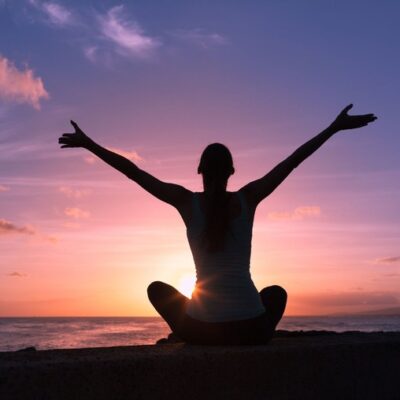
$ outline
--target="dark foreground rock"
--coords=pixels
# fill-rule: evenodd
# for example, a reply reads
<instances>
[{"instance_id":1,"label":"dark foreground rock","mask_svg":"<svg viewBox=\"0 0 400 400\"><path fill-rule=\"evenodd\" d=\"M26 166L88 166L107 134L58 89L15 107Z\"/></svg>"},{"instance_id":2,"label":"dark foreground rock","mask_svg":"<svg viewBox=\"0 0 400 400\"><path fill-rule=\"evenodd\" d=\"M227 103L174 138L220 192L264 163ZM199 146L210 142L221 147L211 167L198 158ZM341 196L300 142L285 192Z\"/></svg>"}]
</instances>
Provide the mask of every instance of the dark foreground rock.
<instances>
[{"instance_id":1,"label":"dark foreground rock","mask_svg":"<svg viewBox=\"0 0 400 400\"><path fill-rule=\"evenodd\" d=\"M154 346L142 346L0 353L0 400L34 399L108 399L246 399L361 399L400 399L400 333L363 333L351 332L342 334L314 332L279 332L270 344L265 346L219 347L207 347L178 344L169 344Z\"/></svg>"}]
</instances>

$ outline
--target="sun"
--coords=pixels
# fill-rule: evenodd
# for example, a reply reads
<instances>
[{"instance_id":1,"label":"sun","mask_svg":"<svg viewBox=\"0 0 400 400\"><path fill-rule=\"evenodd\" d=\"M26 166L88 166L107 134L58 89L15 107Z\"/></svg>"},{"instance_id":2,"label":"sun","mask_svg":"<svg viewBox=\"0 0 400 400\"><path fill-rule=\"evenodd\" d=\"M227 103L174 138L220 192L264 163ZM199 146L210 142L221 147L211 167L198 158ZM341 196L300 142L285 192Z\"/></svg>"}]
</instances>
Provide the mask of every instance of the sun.
<instances>
[{"instance_id":1,"label":"sun","mask_svg":"<svg viewBox=\"0 0 400 400\"><path fill-rule=\"evenodd\" d=\"M179 280L178 285L178 289L181 293L190 298L191 298L193 290L194 290L196 281L196 277L192 274L187 273L182 276Z\"/></svg>"}]
</instances>

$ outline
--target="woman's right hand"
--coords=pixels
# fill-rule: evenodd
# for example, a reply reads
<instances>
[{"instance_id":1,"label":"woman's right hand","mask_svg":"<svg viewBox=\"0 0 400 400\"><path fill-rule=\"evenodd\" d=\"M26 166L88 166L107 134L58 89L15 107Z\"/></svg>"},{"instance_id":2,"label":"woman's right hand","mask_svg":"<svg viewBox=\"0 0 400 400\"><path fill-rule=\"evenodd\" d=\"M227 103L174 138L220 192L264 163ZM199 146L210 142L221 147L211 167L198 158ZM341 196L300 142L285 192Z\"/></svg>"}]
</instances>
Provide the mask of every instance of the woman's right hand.
<instances>
[{"instance_id":1,"label":"woman's right hand","mask_svg":"<svg viewBox=\"0 0 400 400\"><path fill-rule=\"evenodd\" d=\"M71 123L75 130L75 133L64 133L59 139L59 144L61 144L61 148L80 148L78 147L87 148L92 141L80 128L75 122L71 120Z\"/></svg>"}]
</instances>

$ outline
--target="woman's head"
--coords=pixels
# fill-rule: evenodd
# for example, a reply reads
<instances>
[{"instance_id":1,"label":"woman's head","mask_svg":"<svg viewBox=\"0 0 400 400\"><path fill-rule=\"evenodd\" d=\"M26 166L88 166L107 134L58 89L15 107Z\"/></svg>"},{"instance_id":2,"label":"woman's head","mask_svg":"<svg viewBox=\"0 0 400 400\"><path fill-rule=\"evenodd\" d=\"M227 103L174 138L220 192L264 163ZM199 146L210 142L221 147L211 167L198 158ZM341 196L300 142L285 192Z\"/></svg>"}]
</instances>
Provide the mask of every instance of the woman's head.
<instances>
[{"instance_id":1,"label":"woman's head","mask_svg":"<svg viewBox=\"0 0 400 400\"><path fill-rule=\"evenodd\" d=\"M235 172L231 153L225 145L218 143L212 143L206 147L201 156L198 168L198 174L202 174L205 183L218 182L226 182L230 176Z\"/></svg>"}]
</instances>

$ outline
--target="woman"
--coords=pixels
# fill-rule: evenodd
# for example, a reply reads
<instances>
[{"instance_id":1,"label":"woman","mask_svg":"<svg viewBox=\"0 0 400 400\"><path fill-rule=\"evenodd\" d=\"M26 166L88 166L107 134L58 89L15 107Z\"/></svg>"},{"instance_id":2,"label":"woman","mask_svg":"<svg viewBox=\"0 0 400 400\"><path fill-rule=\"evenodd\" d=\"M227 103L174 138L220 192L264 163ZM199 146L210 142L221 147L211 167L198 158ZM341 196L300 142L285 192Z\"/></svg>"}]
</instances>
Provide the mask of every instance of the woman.
<instances>
[{"instance_id":1,"label":"woman","mask_svg":"<svg viewBox=\"0 0 400 400\"><path fill-rule=\"evenodd\" d=\"M151 302L176 335L186 342L198 344L264 344L270 340L284 312L287 298L285 290L278 286L266 287L258 293L251 279L249 270L253 219L257 205L276 189L295 168L338 131L363 127L377 118L372 114L350 116L346 113L352 108L351 104L344 108L329 127L300 147L296 151L261 178L246 185L237 192L226 192L228 179L234 172L231 153L223 144L215 143L210 145L203 151L197 172L202 175L204 192L194 193L179 185L162 182L139 168L129 160L102 147L92 140L71 120L76 132L63 134L59 139L62 148L77 147L85 148L134 181L157 198L174 206L180 214L187 228L187 235L195 263L197 276L196 287L190 300L171 286L161 282L153 282L148 288L148 295Z\"/></svg>"}]
</instances>

